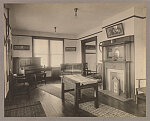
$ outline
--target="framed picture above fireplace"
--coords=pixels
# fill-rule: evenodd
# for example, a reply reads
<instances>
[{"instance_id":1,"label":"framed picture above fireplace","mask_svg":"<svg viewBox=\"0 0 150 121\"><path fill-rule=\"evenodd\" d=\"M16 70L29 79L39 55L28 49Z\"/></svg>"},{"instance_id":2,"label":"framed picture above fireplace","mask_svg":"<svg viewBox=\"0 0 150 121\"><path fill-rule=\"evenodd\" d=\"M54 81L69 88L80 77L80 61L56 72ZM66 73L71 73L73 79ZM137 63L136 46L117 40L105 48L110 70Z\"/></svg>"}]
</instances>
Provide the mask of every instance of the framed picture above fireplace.
<instances>
[{"instance_id":1,"label":"framed picture above fireplace","mask_svg":"<svg viewBox=\"0 0 150 121\"><path fill-rule=\"evenodd\" d=\"M106 28L106 33L108 38L110 38L118 36L124 35L124 31L123 24L121 23L113 26L109 26L111 27Z\"/></svg>"}]
</instances>

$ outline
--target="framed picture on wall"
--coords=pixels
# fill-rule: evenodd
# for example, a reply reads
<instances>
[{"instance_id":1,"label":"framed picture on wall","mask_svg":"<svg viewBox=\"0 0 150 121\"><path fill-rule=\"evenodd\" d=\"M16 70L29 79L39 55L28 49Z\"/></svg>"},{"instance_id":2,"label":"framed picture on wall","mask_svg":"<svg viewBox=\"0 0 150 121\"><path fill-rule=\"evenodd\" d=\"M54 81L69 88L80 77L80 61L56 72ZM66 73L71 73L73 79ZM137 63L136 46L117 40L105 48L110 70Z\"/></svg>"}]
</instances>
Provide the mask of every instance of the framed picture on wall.
<instances>
[{"instance_id":1,"label":"framed picture on wall","mask_svg":"<svg viewBox=\"0 0 150 121\"><path fill-rule=\"evenodd\" d=\"M30 45L13 45L13 50L30 50Z\"/></svg>"},{"instance_id":2,"label":"framed picture on wall","mask_svg":"<svg viewBox=\"0 0 150 121\"><path fill-rule=\"evenodd\" d=\"M76 51L76 47L65 47L65 51Z\"/></svg>"},{"instance_id":3,"label":"framed picture on wall","mask_svg":"<svg viewBox=\"0 0 150 121\"><path fill-rule=\"evenodd\" d=\"M106 28L106 33L108 38L110 38L118 36L124 35L124 30L123 25L124 24L120 23L119 24Z\"/></svg>"}]
</instances>

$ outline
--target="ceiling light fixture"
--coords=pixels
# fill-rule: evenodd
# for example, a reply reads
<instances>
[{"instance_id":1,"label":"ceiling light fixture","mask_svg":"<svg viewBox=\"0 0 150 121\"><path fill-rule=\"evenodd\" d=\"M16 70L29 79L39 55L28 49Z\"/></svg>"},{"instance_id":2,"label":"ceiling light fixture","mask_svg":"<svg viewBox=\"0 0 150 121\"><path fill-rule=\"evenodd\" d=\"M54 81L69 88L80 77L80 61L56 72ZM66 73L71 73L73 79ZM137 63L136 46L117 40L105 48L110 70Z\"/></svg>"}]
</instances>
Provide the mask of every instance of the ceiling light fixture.
<instances>
[{"instance_id":1,"label":"ceiling light fixture","mask_svg":"<svg viewBox=\"0 0 150 121\"><path fill-rule=\"evenodd\" d=\"M74 8L75 16L77 16L78 8Z\"/></svg>"},{"instance_id":2,"label":"ceiling light fixture","mask_svg":"<svg viewBox=\"0 0 150 121\"><path fill-rule=\"evenodd\" d=\"M55 31L56 33L56 27L54 27Z\"/></svg>"}]
</instances>

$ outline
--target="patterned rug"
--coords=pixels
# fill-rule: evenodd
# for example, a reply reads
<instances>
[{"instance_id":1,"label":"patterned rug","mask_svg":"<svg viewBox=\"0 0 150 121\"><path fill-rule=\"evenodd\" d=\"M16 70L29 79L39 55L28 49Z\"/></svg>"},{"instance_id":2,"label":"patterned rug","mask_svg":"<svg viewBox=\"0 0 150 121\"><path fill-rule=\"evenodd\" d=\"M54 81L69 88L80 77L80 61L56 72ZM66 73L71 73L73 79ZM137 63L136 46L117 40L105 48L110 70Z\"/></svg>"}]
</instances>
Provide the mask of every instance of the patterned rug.
<instances>
[{"instance_id":1,"label":"patterned rug","mask_svg":"<svg viewBox=\"0 0 150 121\"><path fill-rule=\"evenodd\" d=\"M38 102L31 102L26 104L14 105L6 107L5 108L5 114L4 112L5 117L46 117L46 115L42 106L40 102L41 101L36 101Z\"/></svg>"},{"instance_id":2,"label":"patterned rug","mask_svg":"<svg viewBox=\"0 0 150 121\"><path fill-rule=\"evenodd\" d=\"M94 101L92 101L88 102L79 104L79 108L92 114L95 116L100 117L137 117L133 115L125 112L121 110L115 108L101 103L99 104L99 108L95 108L94 105ZM45 91L59 98L61 98L61 90L60 85L52 85L54 84L50 85L39 86L40 89ZM65 96L65 100L72 104L73 106L74 104L74 96L72 94L68 93L66 93Z\"/></svg>"},{"instance_id":3,"label":"patterned rug","mask_svg":"<svg viewBox=\"0 0 150 121\"><path fill-rule=\"evenodd\" d=\"M99 104L99 108L95 108L94 105L94 101L92 101L88 102L79 104L79 108L92 114L95 116L100 117L137 117L133 115L120 110L115 108L101 103ZM66 100L72 104L74 104L74 96L68 93L65 95L65 100Z\"/></svg>"}]
</instances>

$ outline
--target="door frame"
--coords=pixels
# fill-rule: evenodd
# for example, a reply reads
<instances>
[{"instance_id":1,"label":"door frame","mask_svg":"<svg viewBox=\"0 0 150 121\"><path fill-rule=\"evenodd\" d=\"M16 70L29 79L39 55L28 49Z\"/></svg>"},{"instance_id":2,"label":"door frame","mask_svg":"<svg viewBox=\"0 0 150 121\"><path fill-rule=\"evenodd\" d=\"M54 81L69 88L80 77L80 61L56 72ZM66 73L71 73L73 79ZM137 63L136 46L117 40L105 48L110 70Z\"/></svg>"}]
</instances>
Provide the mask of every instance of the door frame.
<instances>
[{"instance_id":1,"label":"door frame","mask_svg":"<svg viewBox=\"0 0 150 121\"><path fill-rule=\"evenodd\" d=\"M97 36L96 36L82 40L81 41L81 54L82 60L82 64L85 63L86 63L86 59L85 46L86 43L94 41L96 42L96 74L97 72Z\"/></svg>"}]
</instances>

